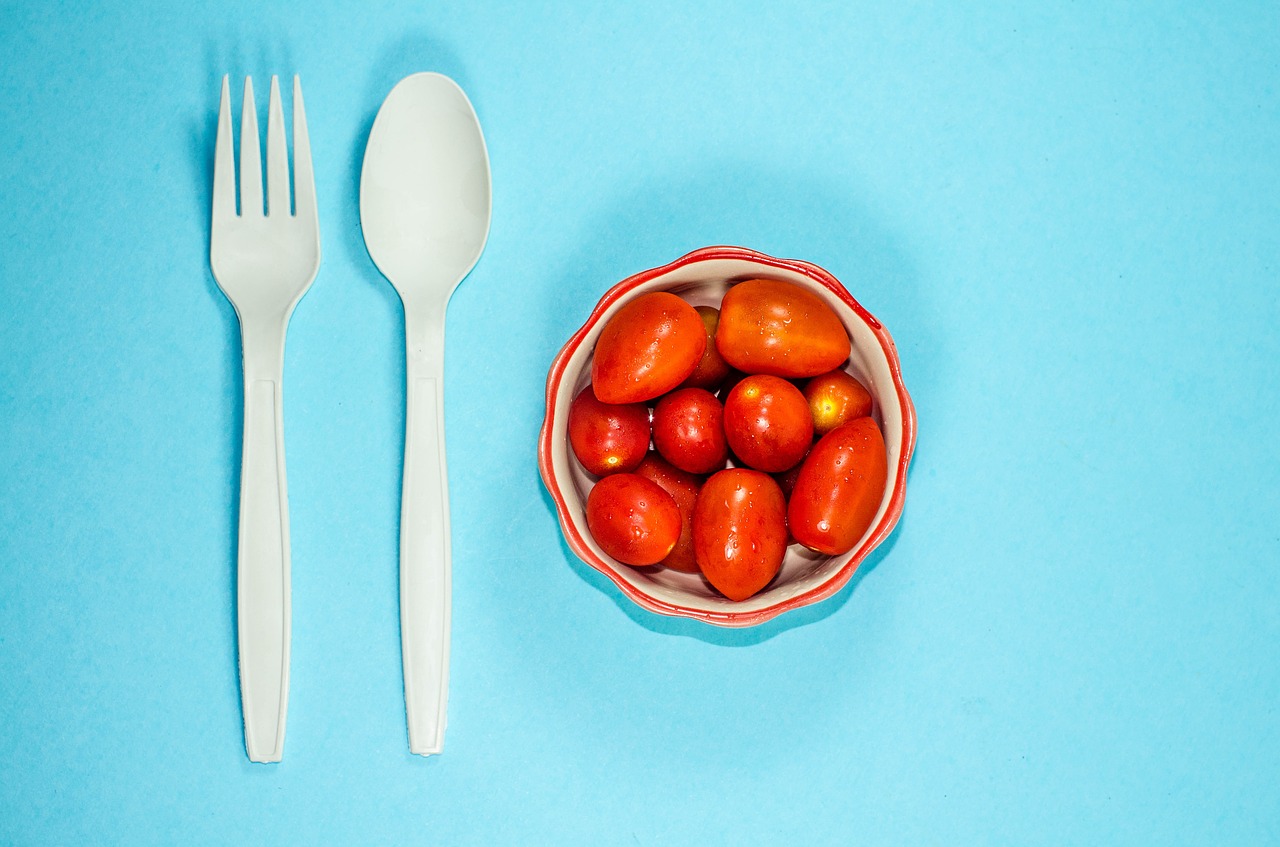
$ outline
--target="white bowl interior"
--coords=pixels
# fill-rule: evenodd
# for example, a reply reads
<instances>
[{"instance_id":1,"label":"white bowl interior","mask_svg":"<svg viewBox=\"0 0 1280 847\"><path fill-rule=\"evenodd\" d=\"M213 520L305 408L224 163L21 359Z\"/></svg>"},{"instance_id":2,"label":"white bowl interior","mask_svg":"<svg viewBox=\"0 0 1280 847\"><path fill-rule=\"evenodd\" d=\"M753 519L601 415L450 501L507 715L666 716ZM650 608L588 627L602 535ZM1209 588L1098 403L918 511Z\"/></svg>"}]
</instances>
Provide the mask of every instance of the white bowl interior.
<instances>
[{"instance_id":1,"label":"white bowl interior","mask_svg":"<svg viewBox=\"0 0 1280 847\"><path fill-rule=\"evenodd\" d=\"M659 601L713 613L752 612L779 604L818 587L832 578L865 542L865 537L848 553L833 558L794 544L789 548L779 574L765 590L744 601L732 601L718 594L699 574L687 574L663 568L634 568L621 564L604 553L589 535L585 515L586 496L597 479L580 466L568 448L567 427L568 410L573 399L590 381L591 359L598 336L605 323L625 302L648 291L672 291L694 305L718 306L725 292L736 282L756 278L782 279L802 286L821 297L838 314L851 338L852 352L846 370L868 387L874 401L873 415L884 433L890 478L872 527L879 523L892 498L896 471L903 446L903 418L888 359L874 333L852 309L827 288L803 274L742 259L718 259L691 263L643 283L614 305L597 322L568 361L556 396L551 451L553 473L561 486L569 517L593 552L624 581Z\"/></svg>"}]
</instances>

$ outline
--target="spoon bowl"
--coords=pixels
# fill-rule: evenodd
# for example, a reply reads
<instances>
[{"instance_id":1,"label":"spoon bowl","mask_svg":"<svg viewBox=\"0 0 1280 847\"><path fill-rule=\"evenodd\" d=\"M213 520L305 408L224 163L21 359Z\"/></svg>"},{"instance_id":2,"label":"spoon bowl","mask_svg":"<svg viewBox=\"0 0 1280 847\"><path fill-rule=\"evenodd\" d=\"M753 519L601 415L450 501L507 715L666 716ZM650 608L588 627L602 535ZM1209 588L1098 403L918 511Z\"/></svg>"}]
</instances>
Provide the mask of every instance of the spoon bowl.
<instances>
[{"instance_id":1,"label":"spoon bowl","mask_svg":"<svg viewBox=\"0 0 1280 847\"><path fill-rule=\"evenodd\" d=\"M476 264L487 239L491 210L491 187L488 157L478 120L466 95L452 79L437 73L419 73L406 78L395 86L380 109L370 134L363 164L360 189L361 223L369 256L402 296L447 296Z\"/></svg>"}]
</instances>

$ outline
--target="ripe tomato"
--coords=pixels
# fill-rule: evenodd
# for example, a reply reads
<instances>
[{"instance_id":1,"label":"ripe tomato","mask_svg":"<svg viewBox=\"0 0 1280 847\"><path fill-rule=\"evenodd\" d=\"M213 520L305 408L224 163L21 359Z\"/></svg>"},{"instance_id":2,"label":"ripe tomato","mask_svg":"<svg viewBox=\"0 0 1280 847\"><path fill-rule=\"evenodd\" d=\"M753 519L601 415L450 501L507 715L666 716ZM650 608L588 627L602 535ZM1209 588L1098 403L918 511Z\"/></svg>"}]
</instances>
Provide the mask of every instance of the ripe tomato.
<instances>
[{"instance_id":1,"label":"ripe tomato","mask_svg":"<svg viewBox=\"0 0 1280 847\"><path fill-rule=\"evenodd\" d=\"M774 474L774 478L778 483L785 497L789 499L793 493L800 471L804 465L802 461L786 471Z\"/></svg>"},{"instance_id":2,"label":"ripe tomato","mask_svg":"<svg viewBox=\"0 0 1280 847\"><path fill-rule=\"evenodd\" d=\"M720 354L714 342L719 320L719 310L709 306L694 307L702 320L707 334L708 343L701 359L692 374L682 383L682 387L697 387L713 390L721 384L730 371L729 366Z\"/></svg>"},{"instance_id":3,"label":"ripe tomato","mask_svg":"<svg viewBox=\"0 0 1280 847\"><path fill-rule=\"evenodd\" d=\"M775 473L791 469L803 459L813 441L813 422L809 407L799 389L786 380L771 375L753 375L743 379L729 393L725 405L724 428L729 447L742 462L758 470Z\"/></svg>"},{"instance_id":4,"label":"ripe tomato","mask_svg":"<svg viewBox=\"0 0 1280 847\"><path fill-rule=\"evenodd\" d=\"M788 505L788 524L795 539L806 547L830 555L839 555L849 551L864 535L878 510L887 483L887 461L883 437L874 420L868 416L849 421L827 434L815 445L802 466Z\"/></svg>"},{"instance_id":5,"label":"ripe tomato","mask_svg":"<svg viewBox=\"0 0 1280 847\"><path fill-rule=\"evenodd\" d=\"M711 393L702 388L684 388L663 396L655 406L653 418L653 444L664 458L679 469L696 474L708 473L723 468L729 454L725 436L723 406Z\"/></svg>"},{"instance_id":6,"label":"ripe tomato","mask_svg":"<svg viewBox=\"0 0 1280 847\"><path fill-rule=\"evenodd\" d=\"M650 436L649 410L643 403L615 405L599 402L589 385L577 395L570 406L567 425L570 444L575 455L588 472L599 476L634 470L643 460L649 448Z\"/></svg>"},{"instance_id":7,"label":"ripe tomato","mask_svg":"<svg viewBox=\"0 0 1280 847\"><path fill-rule=\"evenodd\" d=\"M769 374L791 378L816 376L836 368L848 358L851 348L848 334L834 311L815 294L795 284L776 280L757 279L739 283L731 288L723 298L715 343L727 362L735 368L753 374Z\"/></svg>"},{"instance_id":8,"label":"ripe tomato","mask_svg":"<svg viewBox=\"0 0 1280 847\"><path fill-rule=\"evenodd\" d=\"M870 415L872 410L872 398L868 390L856 379L843 370L835 370L813 378L805 385L803 393L809 405L814 422L814 431L820 437L849 420Z\"/></svg>"},{"instance_id":9,"label":"ripe tomato","mask_svg":"<svg viewBox=\"0 0 1280 847\"><path fill-rule=\"evenodd\" d=\"M696 560L703 574L716 589L731 600L745 600L764 588L777 575L787 548L786 504L778 484L767 474L748 469L734 468L718 472L709 478L699 493L693 518L693 535Z\"/></svg>"},{"instance_id":10,"label":"ripe tomato","mask_svg":"<svg viewBox=\"0 0 1280 847\"><path fill-rule=\"evenodd\" d=\"M728 395L736 385L749 375L735 369L731 369L716 392L718 398L723 401L727 399Z\"/></svg>"},{"instance_id":11,"label":"ripe tomato","mask_svg":"<svg viewBox=\"0 0 1280 847\"><path fill-rule=\"evenodd\" d=\"M707 336L703 322L693 307L675 295L665 292L651 292L640 296L620 308L604 326L596 344L592 365L592 383L597 398L606 403L622 404L649 400L675 388L691 374L703 356L707 342Z\"/></svg>"},{"instance_id":12,"label":"ripe tomato","mask_svg":"<svg viewBox=\"0 0 1280 847\"><path fill-rule=\"evenodd\" d=\"M702 481L699 477L676 468L655 453L649 453L634 473L656 483L674 499L681 515L681 532L675 546L660 564L678 571L696 573L698 569L693 549L692 526L693 513Z\"/></svg>"},{"instance_id":13,"label":"ripe tomato","mask_svg":"<svg viewBox=\"0 0 1280 847\"><path fill-rule=\"evenodd\" d=\"M773 475L783 493L785 498L789 501L794 489L796 481L803 466L803 461L787 471ZM795 542L795 537L788 526L788 537L787 542L789 546Z\"/></svg>"},{"instance_id":14,"label":"ripe tomato","mask_svg":"<svg viewBox=\"0 0 1280 847\"><path fill-rule=\"evenodd\" d=\"M590 533L605 553L622 563L634 566L643 566L657 564L670 553L679 539L681 528L681 516L675 500L655 482L632 473L619 473L602 478L589 492L586 505L586 518Z\"/></svg>"}]
</instances>

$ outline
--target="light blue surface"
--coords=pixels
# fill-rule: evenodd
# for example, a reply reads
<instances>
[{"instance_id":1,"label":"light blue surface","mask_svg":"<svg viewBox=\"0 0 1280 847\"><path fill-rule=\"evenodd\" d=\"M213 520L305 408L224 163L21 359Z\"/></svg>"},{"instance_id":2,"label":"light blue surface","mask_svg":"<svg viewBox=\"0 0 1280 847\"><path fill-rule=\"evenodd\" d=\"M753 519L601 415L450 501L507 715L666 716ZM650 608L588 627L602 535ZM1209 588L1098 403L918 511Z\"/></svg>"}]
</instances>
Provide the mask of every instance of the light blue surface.
<instances>
[{"instance_id":1,"label":"light blue surface","mask_svg":"<svg viewBox=\"0 0 1280 847\"><path fill-rule=\"evenodd\" d=\"M1280 9L1275 3L1169 4L758 4L660 2L631 10L599 4L154 2L4 4L0 11L0 844L1259 844L1280 841ZM711 243L737 244L826 266L895 334L921 423L905 516L886 553L833 600L752 631L727 632L644 614L566 552L534 462L545 375L554 353L613 281ZM495 216L487 251L449 309L447 399L454 552L453 668L447 753L428 761L408 755L402 709L396 577L403 373L400 305L363 250L356 204L360 159L375 110L396 79L422 69L455 76L476 104L492 159ZM297 71L307 96L325 255L318 279L293 316L285 361L285 411L293 553L293 658L288 740L282 766L251 766L243 754L232 619L241 392L236 318L207 269L208 206L219 78L254 74L262 104L269 74Z\"/></svg>"}]
</instances>

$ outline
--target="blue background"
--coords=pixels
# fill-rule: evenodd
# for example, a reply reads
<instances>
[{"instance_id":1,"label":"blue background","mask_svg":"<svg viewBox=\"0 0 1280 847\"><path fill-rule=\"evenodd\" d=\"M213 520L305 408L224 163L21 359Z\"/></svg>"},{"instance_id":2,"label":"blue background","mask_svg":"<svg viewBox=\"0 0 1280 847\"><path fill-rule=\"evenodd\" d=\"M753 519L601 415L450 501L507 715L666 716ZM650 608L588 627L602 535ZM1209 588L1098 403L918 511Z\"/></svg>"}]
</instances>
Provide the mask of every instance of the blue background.
<instances>
[{"instance_id":1,"label":"blue background","mask_svg":"<svg viewBox=\"0 0 1280 847\"><path fill-rule=\"evenodd\" d=\"M1273 3L1012 3L980 4L654 2L639 10L595 4L157 2L4 4L0 9L0 825L0 843L1255 844L1280 841L1280 446L1280 7ZM750 631L723 631L643 613L567 552L534 464L546 372L554 353L613 281L711 243L734 243L826 266L895 334L921 426L904 519L895 535L836 598ZM453 299L448 325L447 407L454 545L454 653L447 752L427 761L406 752L397 621L397 534L403 415L402 317L397 297L366 257L356 208L360 159L376 108L398 78L423 69L453 75L474 100L493 160L494 218L487 252ZM239 329L207 266L208 213L218 85L254 74L262 107L270 73L301 73L309 113L325 254L318 280L294 313L285 360L285 410L293 552L293 651L289 733L283 765L252 766L243 753L232 622L241 404Z\"/></svg>"}]
</instances>

